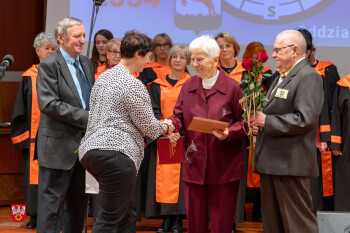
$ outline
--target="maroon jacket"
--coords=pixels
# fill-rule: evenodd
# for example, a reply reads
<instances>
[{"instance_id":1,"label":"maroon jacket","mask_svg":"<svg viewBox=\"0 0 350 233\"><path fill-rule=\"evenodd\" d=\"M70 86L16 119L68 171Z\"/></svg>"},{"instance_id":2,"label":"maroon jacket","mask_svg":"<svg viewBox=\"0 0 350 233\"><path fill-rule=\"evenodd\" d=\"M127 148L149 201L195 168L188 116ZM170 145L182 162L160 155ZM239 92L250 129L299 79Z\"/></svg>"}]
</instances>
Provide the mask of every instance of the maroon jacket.
<instances>
[{"instance_id":1,"label":"maroon jacket","mask_svg":"<svg viewBox=\"0 0 350 233\"><path fill-rule=\"evenodd\" d=\"M183 175L183 181L198 184L221 184L230 182L244 178L243 150L242 139L244 132L242 121L242 117L243 111L238 101L243 97L241 89L237 82L220 70L217 81L211 89L206 91L206 97L202 84L202 79L197 76L192 77L183 84L181 91L174 109L174 113L170 118L173 122L176 132L185 129L184 150ZM213 135L204 133L186 130L195 116L205 118L229 122L229 137L225 140L221 141Z\"/></svg>"}]
</instances>

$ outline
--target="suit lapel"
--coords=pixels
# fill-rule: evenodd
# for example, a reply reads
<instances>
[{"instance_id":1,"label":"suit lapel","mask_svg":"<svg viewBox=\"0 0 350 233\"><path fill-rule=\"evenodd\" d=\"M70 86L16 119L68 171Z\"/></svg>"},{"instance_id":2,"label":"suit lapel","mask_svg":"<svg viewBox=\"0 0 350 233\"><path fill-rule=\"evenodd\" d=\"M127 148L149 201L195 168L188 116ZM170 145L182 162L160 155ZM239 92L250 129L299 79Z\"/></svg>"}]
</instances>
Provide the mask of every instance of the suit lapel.
<instances>
[{"instance_id":1,"label":"suit lapel","mask_svg":"<svg viewBox=\"0 0 350 233\"><path fill-rule=\"evenodd\" d=\"M279 79L280 75L278 75L274 80L272 84L270 89L268 91L266 95L267 96L269 100L264 102L264 107L266 108L269 104L273 98L273 94L272 96L273 93L271 93L277 83ZM274 92L275 94L275 91Z\"/></svg>"},{"instance_id":2,"label":"suit lapel","mask_svg":"<svg viewBox=\"0 0 350 233\"><path fill-rule=\"evenodd\" d=\"M81 100L77 90L76 86L74 82L67 64L63 56L59 50L58 48L57 52L58 58L58 62L60 67L60 71L63 77L67 83L72 92L79 104L81 108L83 108Z\"/></svg>"},{"instance_id":3,"label":"suit lapel","mask_svg":"<svg viewBox=\"0 0 350 233\"><path fill-rule=\"evenodd\" d=\"M266 108L275 98L276 93L278 88L280 88L284 89L286 85L287 85L303 66L307 65L308 63L306 59L304 59L298 63L289 73L285 79L280 83L279 87L275 88L275 89L271 94L272 88L271 91L270 89L268 94L271 93L269 97L269 101L266 102L265 107ZM276 82L278 82L279 77L275 79L272 86L275 86Z\"/></svg>"}]
</instances>

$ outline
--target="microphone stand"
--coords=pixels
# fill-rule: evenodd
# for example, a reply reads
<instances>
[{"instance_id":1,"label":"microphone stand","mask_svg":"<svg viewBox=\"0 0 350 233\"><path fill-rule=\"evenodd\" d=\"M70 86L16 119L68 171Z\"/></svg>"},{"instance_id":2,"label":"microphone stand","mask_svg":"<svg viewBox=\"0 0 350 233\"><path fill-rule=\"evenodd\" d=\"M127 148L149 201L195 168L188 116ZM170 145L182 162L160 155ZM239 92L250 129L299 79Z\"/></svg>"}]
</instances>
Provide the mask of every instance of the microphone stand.
<instances>
[{"instance_id":1,"label":"microphone stand","mask_svg":"<svg viewBox=\"0 0 350 233\"><path fill-rule=\"evenodd\" d=\"M0 73L0 82L2 79L5 75L5 71L1 72Z\"/></svg>"},{"instance_id":2,"label":"microphone stand","mask_svg":"<svg viewBox=\"0 0 350 233\"><path fill-rule=\"evenodd\" d=\"M91 43L91 39L93 30L97 16L99 9L99 8L105 0L93 0L93 6L91 19L89 35L88 45L87 54L86 56L89 58L90 49ZM86 212L86 214L84 224L84 232L87 233L87 229L88 211L89 207L87 207ZM96 16L95 14L96 11Z\"/></svg>"},{"instance_id":3,"label":"microphone stand","mask_svg":"<svg viewBox=\"0 0 350 233\"><path fill-rule=\"evenodd\" d=\"M91 21L90 26L89 37L88 44L87 55L85 56L89 57L91 43L91 39L93 30L97 16L99 9L99 8L105 0L93 0L93 5ZM95 14L96 11L96 16Z\"/></svg>"},{"instance_id":4,"label":"microphone stand","mask_svg":"<svg viewBox=\"0 0 350 233\"><path fill-rule=\"evenodd\" d=\"M87 54L86 56L89 58L90 49L91 43L91 39L93 30L97 16L99 9L99 8L105 0L93 0L93 6L91 19L89 35L88 45ZM84 232L87 233L87 229L88 211L89 207L87 207L86 212L85 220L84 225ZM95 14L96 11L96 16Z\"/></svg>"}]
</instances>

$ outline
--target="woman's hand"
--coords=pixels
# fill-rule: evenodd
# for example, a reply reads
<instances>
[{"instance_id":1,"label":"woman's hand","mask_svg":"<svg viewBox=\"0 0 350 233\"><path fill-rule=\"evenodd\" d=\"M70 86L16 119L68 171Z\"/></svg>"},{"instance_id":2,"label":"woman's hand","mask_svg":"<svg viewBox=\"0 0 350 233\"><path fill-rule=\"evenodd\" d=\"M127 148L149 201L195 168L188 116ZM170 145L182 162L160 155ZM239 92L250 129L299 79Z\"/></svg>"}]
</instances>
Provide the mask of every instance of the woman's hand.
<instances>
[{"instance_id":1,"label":"woman's hand","mask_svg":"<svg viewBox=\"0 0 350 233\"><path fill-rule=\"evenodd\" d=\"M332 150L332 153L336 156L342 155L342 152L339 150Z\"/></svg>"},{"instance_id":2,"label":"woman's hand","mask_svg":"<svg viewBox=\"0 0 350 233\"><path fill-rule=\"evenodd\" d=\"M178 133L172 133L168 135L168 137L172 146L175 147L176 147L177 142L180 137L180 134Z\"/></svg>"},{"instance_id":3,"label":"woman's hand","mask_svg":"<svg viewBox=\"0 0 350 233\"><path fill-rule=\"evenodd\" d=\"M229 132L227 127L225 130L215 129L214 129L212 133L220 140L224 140L229 136Z\"/></svg>"},{"instance_id":4,"label":"woman's hand","mask_svg":"<svg viewBox=\"0 0 350 233\"><path fill-rule=\"evenodd\" d=\"M175 128L172 123L172 121L168 119L164 119L163 123L167 124L167 130L165 130L162 134L165 136L167 136L172 133L175 129Z\"/></svg>"},{"instance_id":5,"label":"woman's hand","mask_svg":"<svg viewBox=\"0 0 350 233\"><path fill-rule=\"evenodd\" d=\"M321 143L317 143L317 148L321 151L319 152L323 152L326 151L328 147L327 142L319 142Z\"/></svg>"}]
</instances>

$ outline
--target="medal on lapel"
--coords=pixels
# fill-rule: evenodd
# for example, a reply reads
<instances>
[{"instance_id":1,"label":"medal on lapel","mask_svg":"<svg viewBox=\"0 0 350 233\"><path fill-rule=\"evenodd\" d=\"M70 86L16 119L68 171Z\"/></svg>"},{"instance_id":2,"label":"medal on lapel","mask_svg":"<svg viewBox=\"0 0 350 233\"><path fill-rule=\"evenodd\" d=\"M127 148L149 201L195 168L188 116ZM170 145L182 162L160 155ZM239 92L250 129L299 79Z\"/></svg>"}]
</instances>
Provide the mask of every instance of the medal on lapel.
<instances>
[{"instance_id":1,"label":"medal on lapel","mask_svg":"<svg viewBox=\"0 0 350 233\"><path fill-rule=\"evenodd\" d=\"M285 89L279 88L278 88L276 93L275 96L275 97L285 99L287 99L288 93L289 91Z\"/></svg>"}]
</instances>

